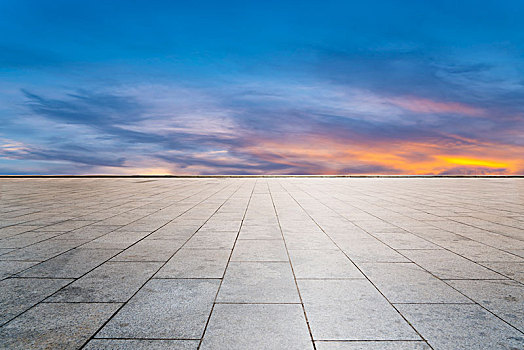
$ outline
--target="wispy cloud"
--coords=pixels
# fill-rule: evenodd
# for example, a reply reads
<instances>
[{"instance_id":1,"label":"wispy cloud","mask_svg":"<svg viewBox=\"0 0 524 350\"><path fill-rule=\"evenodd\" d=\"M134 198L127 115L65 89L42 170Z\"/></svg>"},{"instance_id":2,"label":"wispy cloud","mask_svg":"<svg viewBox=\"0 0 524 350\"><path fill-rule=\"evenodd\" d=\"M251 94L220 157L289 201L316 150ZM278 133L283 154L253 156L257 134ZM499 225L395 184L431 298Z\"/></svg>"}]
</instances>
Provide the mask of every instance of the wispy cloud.
<instances>
[{"instance_id":1,"label":"wispy cloud","mask_svg":"<svg viewBox=\"0 0 524 350\"><path fill-rule=\"evenodd\" d=\"M274 81L264 86L253 86L248 83L230 84L219 89L182 87L174 85L147 85L119 86L90 91L84 89L49 98L35 92L24 90L26 112L19 122L29 129L34 125L45 135L26 143L16 140L3 143L1 157L20 160L49 161L51 172L54 164L61 170L66 163L74 164L73 171L105 173L161 172L166 173L234 174L393 173L447 173L452 172L515 173L524 168L520 157L524 148L514 141L506 142L506 128L523 122L519 119L500 120L483 109L460 102L436 101L414 95L393 96L333 83L314 84ZM487 134L478 125L471 127L470 117L481 118L485 125L497 125L499 131Z\"/></svg>"}]
</instances>

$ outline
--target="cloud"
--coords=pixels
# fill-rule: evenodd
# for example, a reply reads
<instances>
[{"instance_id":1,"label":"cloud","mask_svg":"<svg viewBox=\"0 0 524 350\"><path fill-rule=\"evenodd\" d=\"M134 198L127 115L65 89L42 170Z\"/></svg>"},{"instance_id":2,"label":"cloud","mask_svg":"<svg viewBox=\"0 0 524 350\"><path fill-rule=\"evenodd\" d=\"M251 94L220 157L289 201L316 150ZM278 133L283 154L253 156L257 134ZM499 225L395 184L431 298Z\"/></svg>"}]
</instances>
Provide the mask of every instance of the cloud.
<instances>
[{"instance_id":1,"label":"cloud","mask_svg":"<svg viewBox=\"0 0 524 350\"><path fill-rule=\"evenodd\" d=\"M481 168L485 171L513 173L522 168L518 155L522 150L513 137L507 142L507 128L523 122L519 118L499 121L483 109L462 102L433 100L417 95L385 95L336 83L310 84L305 82L293 83L277 80L265 85L251 85L245 82L238 82L219 88L191 88L174 85L149 85L117 86L94 90L81 89L49 98L32 91L22 90L25 100L26 114L9 126L14 131L22 125L34 135L39 131L41 135L25 143L23 149L16 150L18 139L13 139L0 155L4 158L50 162L70 163L75 171L106 173L129 173L133 171L181 173L220 174L307 174L326 173L333 174L356 173L441 173L446 171ZM458 163L452 159L478 159L469 163ZM497 124L490 134L483 130ZM472 125L471 116L477 121Z\"/></svg>"}]
</instances>

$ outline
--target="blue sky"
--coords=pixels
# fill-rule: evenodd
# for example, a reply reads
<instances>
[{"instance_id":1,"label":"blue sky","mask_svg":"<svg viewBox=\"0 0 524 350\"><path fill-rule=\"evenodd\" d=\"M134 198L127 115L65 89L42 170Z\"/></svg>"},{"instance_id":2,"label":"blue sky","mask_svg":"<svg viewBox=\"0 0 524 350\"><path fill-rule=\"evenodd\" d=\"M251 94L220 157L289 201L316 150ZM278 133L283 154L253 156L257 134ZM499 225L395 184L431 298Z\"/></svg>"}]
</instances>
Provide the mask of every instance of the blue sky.
<instances>
[{"instance_id":1,"label":"blue sky","mask_svg":"<svg viewBox=\"0 0 524 350\"><path fill-rule=\"evenodd\" d=\"M524 20L524 1L257 1L0 1L0 91L0 174L205 174L430 173L434 174L501 173L524 173Z\"/></svg>"}]
</instances>

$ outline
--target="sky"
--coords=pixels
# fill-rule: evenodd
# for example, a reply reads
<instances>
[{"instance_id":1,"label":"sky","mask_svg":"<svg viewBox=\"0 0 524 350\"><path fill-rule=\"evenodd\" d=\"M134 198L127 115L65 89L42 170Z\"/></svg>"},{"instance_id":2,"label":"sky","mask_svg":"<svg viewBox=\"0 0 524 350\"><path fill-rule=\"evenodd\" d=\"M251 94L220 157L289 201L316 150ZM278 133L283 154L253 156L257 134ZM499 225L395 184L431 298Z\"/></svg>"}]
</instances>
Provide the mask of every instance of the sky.
<instances>
[{"instance_id":1,"label":"sky","mask_svg":"<svg viewBox=\"0 0 524 350\"><path fill-rule=\"evenodd\" d=\"M0 174L206 174L524 174L524 0L357 1L226 1L154 1L0 0Z\"/></svg>"}]
</instances>

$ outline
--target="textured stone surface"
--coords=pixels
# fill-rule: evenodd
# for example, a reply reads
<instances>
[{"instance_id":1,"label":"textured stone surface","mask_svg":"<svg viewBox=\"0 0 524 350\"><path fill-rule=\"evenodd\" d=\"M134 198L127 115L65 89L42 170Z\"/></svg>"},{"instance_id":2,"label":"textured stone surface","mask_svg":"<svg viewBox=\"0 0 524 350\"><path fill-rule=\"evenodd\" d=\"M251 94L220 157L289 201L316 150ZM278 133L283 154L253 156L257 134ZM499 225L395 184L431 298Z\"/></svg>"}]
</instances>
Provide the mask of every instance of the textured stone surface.
<instances>
[{"instance_id":1,"label":"textured stone surface","mask_svg":"<svg viewBox=\"0 0 524 350\"><path fill-rule=\"evenodd\" d=\"M131 339L127 340L121 339L91 339L83 349L90 350L197 350L199 342L198 340L136 340Z\"/></svg>"},{"instance_id":2,"label":"textured stone surface","mask_svg":"<svg viewBox=\"0 0 524 350\"><path fill-rule=\"evenodd\" d=\"M222 178L169 178L0 179L0 348L13 349L122 349L306 349L328 350L523 349L524 269L524 178Z\"/></svg>"},{"instance_id":3,"label":"textured stone surface","mask_svg":"<svg viewBox=\"0 0 524 350\"><path fill-rule=\"evenodd\" d=\"M8 321L44 299L72 281L67 279L42 279L20 278L10 278L0 282L0 325Z\"/></svg>"},{"instance_id":4,"label":"textured stone surface","mask_svg":"<svg viewBox=\"0 0 524 350\"><path fill-rule=\"evenodd\" d=\"M369 281L356 279L354 280L299 280L299 286L314 339L323 340L415 340L420 338L410 326L372 285Z\"/></svg>"},{"instance_id":5,"label":"textured stone surface","mask_svg":"<svg viewBox=\"0 0 524 350\"><path fill-rule=\"evenodd\" d=\"M425 338L431 346L437 349L455 349L459 350L484 349L521 349L524 342L524 335L477 305L429 304L405 304L397 305L399 311L407 317L413 325Z\"/></svg>"},{"instance_id":6,"label":"textured stone surface","mask_svg":"<svg viewBox=\"0 0 524 350\"><path fill-rule=\"evenodd\" d=\"M215 350L272 349L290 349L302 350L313 349L310 336L306 325L303 311L301 306L297 304L220 304L215 306L202 345L201 349Z\"/></svg>"},{"instance_id":7,"label":"textured stone surface","mask_svg":"<svg viewBox=\"0 0 524 350\"><path fill-rule=\"evenodd\" d=\"M154 262L107 262L105 263L66 287L45 301L52 302L126 302L160 267L160 263Z\"/></svg>"},{"instance_id":8,"label":"textured stone surface","mask_svg":"<svg viewBox=\"0 0 524 350\"><path fill-rule=\"evenodd\" d=\"M70 303L41 303L0 328L0 346L6 349L75 349L83 345L103 324L118 308L120 304Z\"/></svg>"},{"instance_id":9,"label":"textured stone surface","mask_svg":"<svg viewBox=\"0 0 524 350\"><path fill-rule=\"evenodd\" d=\"M300 302L299 297L289 262L231 262L228 267L225 277L216 301L222 302L245 303L296 303Z\"/></svg>"},{"instance_id":10,"label":"textured stone surface","mask_svg":"<svg viewBox=\"0 0 524 350\"><path fill-rule=\"evenodd\" d=\"M201 337L213 304L214 298L219 285L219 280L194 280L188 279L178 280L154 279L147 283L115 316L97 335L98 337L125 338L134 338L171 339L175 338L188 339L197 339Z\"/></svg>"}]
</instances>

